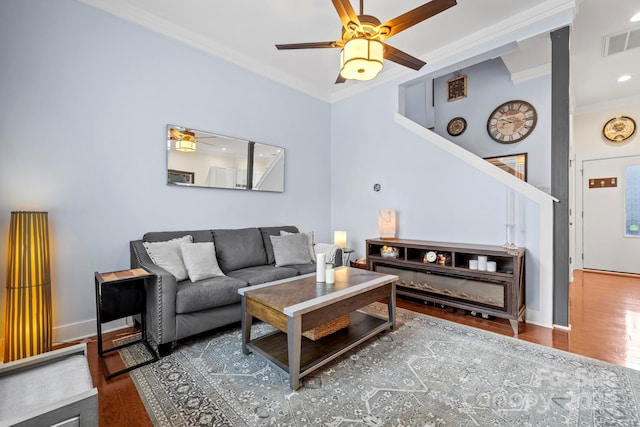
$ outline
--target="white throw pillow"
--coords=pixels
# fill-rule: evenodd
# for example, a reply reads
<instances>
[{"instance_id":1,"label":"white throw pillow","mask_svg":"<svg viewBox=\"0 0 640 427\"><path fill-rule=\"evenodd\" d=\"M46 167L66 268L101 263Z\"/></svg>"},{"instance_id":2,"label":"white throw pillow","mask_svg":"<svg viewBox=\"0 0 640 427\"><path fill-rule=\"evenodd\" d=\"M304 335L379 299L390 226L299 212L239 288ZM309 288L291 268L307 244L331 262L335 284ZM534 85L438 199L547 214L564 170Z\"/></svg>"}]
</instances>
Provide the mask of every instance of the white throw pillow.
<instances>
[{"instance_id":1,"label":"white throw pillow","mask_svg":"<svg viewBox=\"0 0 640 427\"><path fill-rule=\"evenodd\" d=\"M296 233L282 236L270 236L273 248L275 261L275 266L280 266L306 264L312 263L307 246L307 238L304 234Z\"/></svg>"},{"instance_id":2,"label":"white throw pillow","mask_svg":"<svg viewBox=\"0 0 640 427\"><path fill-rule=\"evenodd\" d=\"M309 232L297 233L293 233L282 230L280 232L281 237L282 236L294 234L304 234L307 238L307 245L310 257L312 262L316 262L316 256L314 248L314 235L313 231Z\"/></svg>"},{"instance_id":3,"label":"white throw pillow","mask_svg":"<svg viewBox=\"0 0 640 427\"><path fill-rule=\"evenodd\" d=\"M184 243L180 246L183 260L187 270L189 279L193 282L204 279L224 275L218 264L215 251L215 247L213 242L203 242L201 243Z\"/></svg>"},{"instance_id":4,"label":"white throw pillow","mask_svg":"<svg viewBox=\"0 0 640 427\"><path fill-rule=\"evenodd\" d=\"M194 240L190 234L182 237L163 242L143 242L143 245L152 261L157 265L171 273L175 277L177 281L182 281L188 279L188 273L183 261L180 246L183 243L190 243Z\"/></svg>"}]
</instances>

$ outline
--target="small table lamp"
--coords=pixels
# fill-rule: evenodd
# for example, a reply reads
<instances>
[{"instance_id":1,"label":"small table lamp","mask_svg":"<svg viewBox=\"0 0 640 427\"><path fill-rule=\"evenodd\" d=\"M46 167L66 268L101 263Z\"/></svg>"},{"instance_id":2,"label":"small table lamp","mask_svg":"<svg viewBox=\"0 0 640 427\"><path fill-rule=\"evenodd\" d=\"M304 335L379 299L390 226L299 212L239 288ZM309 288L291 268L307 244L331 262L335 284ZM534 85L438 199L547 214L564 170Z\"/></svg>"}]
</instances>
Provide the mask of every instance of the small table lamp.
<instances>
[{"instance_id":1,"label":"small table lamp","mask_svg":"<svg viewBox=\"0 0 640 427\"><path fill-rule=\"evenodd\" d=\"M347 237L347 232L345 231L334 231L334 237L333 244L340 247L344 249L346 247Z\"/></svg>"},{"instance_id":2,"label":"small table lamp","mask_svg":"<svg viewBox=\"0 0 640 427\"><path fill-rule=\"evenodd\" d=\"M7 270L4 362L16 360L49 351L52 344L52 317L50 261L47 212L11 212Z\"/></svg>"}]
</instances>

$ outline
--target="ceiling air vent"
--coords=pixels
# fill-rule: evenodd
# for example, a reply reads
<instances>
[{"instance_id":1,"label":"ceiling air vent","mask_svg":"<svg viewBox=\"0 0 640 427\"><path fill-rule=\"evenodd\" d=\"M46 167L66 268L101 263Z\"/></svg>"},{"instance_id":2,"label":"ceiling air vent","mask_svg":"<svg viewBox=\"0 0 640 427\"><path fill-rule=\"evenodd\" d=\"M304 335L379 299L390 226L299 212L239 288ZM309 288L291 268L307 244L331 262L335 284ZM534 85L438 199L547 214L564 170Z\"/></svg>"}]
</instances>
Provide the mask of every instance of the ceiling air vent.
<instances>
[{"instance_id":1,"label":"ceiling air vent","mask_svg":"<svg viewBox=\"0 0 640 427\"><path fill-rule=\"evenodd\" d=\"M610 35L604 37L604 51L603 53L605 57L632 49L640 47L640 29L635 29L627 32Z\"/></svg>"}]
</instances>

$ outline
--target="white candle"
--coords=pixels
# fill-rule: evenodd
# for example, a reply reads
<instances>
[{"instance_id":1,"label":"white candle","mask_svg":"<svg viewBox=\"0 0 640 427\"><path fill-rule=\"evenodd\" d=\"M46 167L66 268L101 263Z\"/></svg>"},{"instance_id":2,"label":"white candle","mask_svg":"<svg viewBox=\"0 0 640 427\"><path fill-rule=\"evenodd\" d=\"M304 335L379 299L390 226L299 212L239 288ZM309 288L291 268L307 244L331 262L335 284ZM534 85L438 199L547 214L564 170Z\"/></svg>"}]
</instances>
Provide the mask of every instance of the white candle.
<instances>
[{"instance_id":1,"label":"white candle","mask_svg":"<svg viewBox=\"0 0 640 427\"><path fill-rule=\"evenodd\" d=\"M325 271L326 275L326 282L327 284L331 284L335 283L335 271L332 266L331 264L327 264L327 267Z\"/></svg>"},{"instance_id":2,"label":"white candle","mask_svg":"<svg viewBox=\"0 0 640 427\"><path fill-rule=\"evenodd\" d=\"M487 269L487 256L478 256L478 267L477 267L479 271L486 271Z\"/></svg>"},{"instance_id":3,"label":"white candle","mask_svg":"<svg viewBox=\"0 0 640 427\"><path fill-rule=\"evenodd\" d=\"M325 259L326 255L323 253L319 253L321 254L316 254L317 264L316 268L317 282L325 282L326 276L326 264Z\"/></svg>"}]
</instances>

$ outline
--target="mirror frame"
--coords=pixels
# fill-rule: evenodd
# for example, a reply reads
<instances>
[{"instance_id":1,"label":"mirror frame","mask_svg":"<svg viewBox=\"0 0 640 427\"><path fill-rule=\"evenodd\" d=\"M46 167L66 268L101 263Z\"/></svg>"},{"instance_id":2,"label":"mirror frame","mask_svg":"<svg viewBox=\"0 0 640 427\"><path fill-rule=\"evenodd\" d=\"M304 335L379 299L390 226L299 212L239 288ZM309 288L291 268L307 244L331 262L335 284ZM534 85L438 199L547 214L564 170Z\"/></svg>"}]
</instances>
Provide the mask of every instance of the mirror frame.
<instances>
[{"instance_id":1,"label":"mirror frame","mask_svg":"<svg viewBox=\"0 0 640 427\"><path fill-rule=\"evenodd\" d=\"M284 192L285 149L281 147L205 131L198 130L177 125L168 124L166 130L167 153L166 166L167 176L167 185L171 185L204 188L233 189L269 192ZM203 154L212 158L212 163L205 165L207 173L203 173L203 166L197 171L198 166L194 161L191 168L184 165L189 163L184 156L188 156L200 154L200 159L204 158ZM229 182L229 185L215 185L218 170L224 183ZM181 162L177 162L172 154L182 150L183 158ZM216 139L215 143L203 141L206 139ZM237 161L235 167L229 165L230 161ZM178 143L184 145L183 150L177 148ZM239 153L235 156L223 152L234 153ZM209 174L217 172L214 178ZM196 178L200 180L200 184L196 184ZM198 147L202 148L198 154ZM201 181L204 176L206 181ZM215 153L219 150L220 154Z\"/></svg>"}]
</instances>

